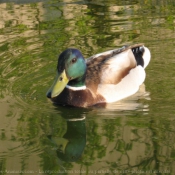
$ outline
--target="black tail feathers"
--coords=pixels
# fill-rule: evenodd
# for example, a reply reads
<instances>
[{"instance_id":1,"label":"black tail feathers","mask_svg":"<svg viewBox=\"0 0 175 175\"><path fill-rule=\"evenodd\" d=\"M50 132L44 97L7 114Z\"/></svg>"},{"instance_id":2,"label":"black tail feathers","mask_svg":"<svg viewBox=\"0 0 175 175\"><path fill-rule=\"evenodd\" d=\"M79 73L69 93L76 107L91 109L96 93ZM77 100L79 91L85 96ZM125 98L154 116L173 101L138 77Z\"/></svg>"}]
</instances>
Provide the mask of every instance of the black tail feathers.
<instances>
[{"instance_id":1,"label":"black tail feathers","mask_svg":"<svg viewBox=\"0 0 175 175\"><path fill-rule=\"evenodd\" d=\"M132 51L135 57L137 64L138 65L142 65L140 66L144 67L144 62L143 55L145 51L144 47L142 46L138 47L132 48Z\"/></svg>"}]
</instances>

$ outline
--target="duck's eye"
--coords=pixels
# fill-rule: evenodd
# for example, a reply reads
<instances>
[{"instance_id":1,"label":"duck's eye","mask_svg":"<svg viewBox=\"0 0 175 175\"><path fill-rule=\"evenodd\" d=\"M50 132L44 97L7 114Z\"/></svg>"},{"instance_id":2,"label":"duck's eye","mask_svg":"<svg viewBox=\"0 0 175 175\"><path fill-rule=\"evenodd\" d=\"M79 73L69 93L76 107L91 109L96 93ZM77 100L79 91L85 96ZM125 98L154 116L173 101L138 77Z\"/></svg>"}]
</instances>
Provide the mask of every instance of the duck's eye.
<instances>
[{"instance_id":1,"label":"duck's eye","mask_svg":"<svg viewBox=\"0 0 175 175\"><path fill-rule=\"evenodd\" d=\"M73 63L75 63L77 60L77 58L74 58L70 61Z\"/></svg>"}]
</instances>

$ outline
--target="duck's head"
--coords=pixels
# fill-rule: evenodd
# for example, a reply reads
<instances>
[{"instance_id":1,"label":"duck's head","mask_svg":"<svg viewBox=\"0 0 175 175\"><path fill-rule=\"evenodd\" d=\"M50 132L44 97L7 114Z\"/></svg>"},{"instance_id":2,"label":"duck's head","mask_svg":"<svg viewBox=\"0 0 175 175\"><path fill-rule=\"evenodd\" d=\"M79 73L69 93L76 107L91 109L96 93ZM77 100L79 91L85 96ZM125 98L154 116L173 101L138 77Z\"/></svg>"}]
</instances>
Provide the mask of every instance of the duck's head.
<instances>
[{"instance_id":1,"label":"duck's head","mask_svg":"<svg viewBox=\"0 0 175 175\"><path fill-rule=\"evenodd\" d=\"M56 78L53 84L49 90L48 89L47 96L49 98L53 98L59 95L63 90L67 84L70 86L75 87L79 87L84 86L84 82L86 70L86 64L84 59L80 51L79 50L70 48L66 50L61 53L58 59L57 69L57 73Z\"/></svg>"}]
</instances>

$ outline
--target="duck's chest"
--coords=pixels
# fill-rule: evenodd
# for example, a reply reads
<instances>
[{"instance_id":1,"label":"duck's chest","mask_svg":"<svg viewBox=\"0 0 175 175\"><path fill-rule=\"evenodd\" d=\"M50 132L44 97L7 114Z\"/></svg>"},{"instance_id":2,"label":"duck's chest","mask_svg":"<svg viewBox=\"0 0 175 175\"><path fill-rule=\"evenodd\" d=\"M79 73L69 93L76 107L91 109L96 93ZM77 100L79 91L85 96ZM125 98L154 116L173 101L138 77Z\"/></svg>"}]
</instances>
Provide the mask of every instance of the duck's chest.
<instances>
[{"instance_id":1,"label":"duck's chest","mask_svg":"<svg viewBox=\"0 0 175 175\"><path fill-rule=\"evenodd\" d=\"M65 88L60 95L52 99L52 101L58 104L68 105L80 107L85 107L94 105L100 102L100 101L104 101L104 98L102 97L97 96L99 95L92 95L92 94L88 89L82 90L76 90L76 91L66 88Z\"/></svg>"}]
</instances>

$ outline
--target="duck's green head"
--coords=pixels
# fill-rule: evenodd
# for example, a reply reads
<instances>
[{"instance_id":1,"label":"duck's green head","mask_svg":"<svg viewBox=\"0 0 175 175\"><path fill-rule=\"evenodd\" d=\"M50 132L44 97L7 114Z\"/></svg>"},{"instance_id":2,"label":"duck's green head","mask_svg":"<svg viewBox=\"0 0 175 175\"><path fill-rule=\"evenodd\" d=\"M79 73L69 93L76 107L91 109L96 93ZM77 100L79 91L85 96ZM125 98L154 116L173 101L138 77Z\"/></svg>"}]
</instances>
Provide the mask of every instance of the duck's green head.
<instances>
[{"instance_id":1,"label":"duck's green head","mask_svg":"<svg viewBox=\"0 0 175 175\"><path fill-rule=\"evenodd\" d=\"M58 96L63 90L67 84L73 87L79 87L84 86L84 82L86 70L86 64L84 59L80 51L79 50L70 48L62 52L58 58L57 71L56 79L51 87L47 93L47 97L53 98L54 97Z\"/></svg>"}]
</instances>

